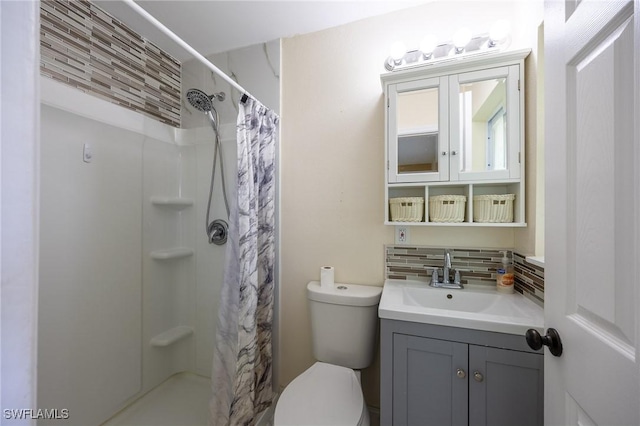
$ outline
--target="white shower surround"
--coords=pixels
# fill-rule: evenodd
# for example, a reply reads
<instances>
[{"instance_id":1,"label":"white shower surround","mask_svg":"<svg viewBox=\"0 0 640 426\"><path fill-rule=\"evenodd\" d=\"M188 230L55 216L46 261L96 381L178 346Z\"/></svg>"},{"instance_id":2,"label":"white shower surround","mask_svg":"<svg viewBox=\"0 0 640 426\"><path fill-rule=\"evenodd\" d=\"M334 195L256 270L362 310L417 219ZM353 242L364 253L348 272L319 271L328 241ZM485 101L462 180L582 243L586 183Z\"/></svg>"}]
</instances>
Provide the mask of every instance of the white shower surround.
<instances>
[{"instance_id":1,"label":"white shower surround","mask_svg":"<svg viewBox=\"0 0 640 426\"><path fill-rule=\"evenodd\" d=\"M77 424L101 423L132 401L180 371L191 371L209 377L217 301L224 258L224 248L208 246L203 229L213 150L213 135L210 127L186 130L177 129L44 78L41 83L43 126L52 134L43 134L43 170L53 170L44 180L59 179L72 205L52 208L53 212L42 211L43 231L42 268L50 274L42 276L42 291L49 299L40 299L41 319L72 325L66 338L85 349L69 352L69 347L50 339L53 325L41 322L42 337L47 342L40 345L40 362L39 404L68 408ZM235 125L223 128L226 179L230 198L234 196L235 178ZM148 343L155 336L176 326L192 327L195 333L168 347L153 347ZM175 246L195 248L195 256L163 262L151 259L150 252ZM180 211L151 204L151 196L194 198L195 204ZM92 204L99 207L82 215L84 230L72 227L56 230L47 225L61 223L73 225L74 209L91 209ZM219 185L221 179L218 173L212 208L213 216L226 218ZM76 252L63 254L70 260L64 265L58 265L61 253L54 252L55 242L68 238L74 241L67 245ZM58 186L46 184L43 195L44 205L54 206L58 195L50 189ZM94 147L93 164L82 163L82 145L85 141ZM75 306L73 302L60 310L60 302L71 299L85 306ZM95 239L99 234L110 249L103 250ZM54 253L58 262L47 262L47 255ZM93 379L102 382L93 384L85 378L92 372ZM100 130L95 134L87 133L92 125ZM107 198L120 189L126 194ZM85 256L82 264L74 262L77 256ZM104 229L92 229L95 223L104 224ZM98 389L105 398L90 395ZM115 234L127 240L122 246ZM69 122L52 123L53 117ZM57 386L65 381L71 385L67 388ZM116 253L122 253L122 260L115 261ZM64 266L64 271L56 273L57 266ZM69 217L61 217L68 207ZM205 282L197 282L197 274ZM199 262L201 271L195 272Z\"/></svg>"}]
</instances>

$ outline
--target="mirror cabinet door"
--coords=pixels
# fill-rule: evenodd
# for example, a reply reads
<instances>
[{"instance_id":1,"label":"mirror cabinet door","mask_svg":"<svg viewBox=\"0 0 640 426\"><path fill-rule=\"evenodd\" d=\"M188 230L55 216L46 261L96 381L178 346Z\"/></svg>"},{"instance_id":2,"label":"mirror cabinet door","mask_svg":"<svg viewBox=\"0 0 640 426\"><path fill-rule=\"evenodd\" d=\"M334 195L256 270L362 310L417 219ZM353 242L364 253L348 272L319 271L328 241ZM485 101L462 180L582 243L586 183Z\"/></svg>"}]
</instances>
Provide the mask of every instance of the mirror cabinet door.
<instances>
[{"instance_id":1,"label":"mirror cabinet door","mask_svg":"<svg viewBox=\"0 0 640 426\"><path fill-rule=\"evenodd\" d=\"M447 143L447 98L448 94L446 80L443 88L442 78L434 78L393 85L390 89L389 100L390 104L389 125L389 182L403 182L436 181L448 178L448 156L442 154L442 146Z\"/></svg>"},{"instance_id":2,"label":"mirror cabinet door","mask_svg":"<svg viewBox=\"0 0 640 426\"><path fill-rule=\"evenodd\" d=\"M517 154L520 148L519 113L519 98L517 85L519 66L515 66L515 75L511 75L510 67L506 67L461 74L452 77L451 92L452 123L451 138L451 150L452 160L456 159L451 165L451 180L506 179L519 176L519 166L517 162Z\"/></svg>"}]
</instances>

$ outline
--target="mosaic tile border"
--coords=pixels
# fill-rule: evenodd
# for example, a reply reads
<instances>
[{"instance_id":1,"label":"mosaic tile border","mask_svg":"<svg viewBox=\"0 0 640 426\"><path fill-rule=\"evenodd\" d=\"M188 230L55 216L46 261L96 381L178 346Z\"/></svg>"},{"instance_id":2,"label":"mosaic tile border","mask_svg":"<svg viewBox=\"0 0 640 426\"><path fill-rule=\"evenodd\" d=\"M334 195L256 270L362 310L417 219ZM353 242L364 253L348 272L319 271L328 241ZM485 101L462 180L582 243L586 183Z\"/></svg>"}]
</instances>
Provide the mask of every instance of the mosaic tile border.
<instances>
[{"instance_id":1,"label":"mosaic tile border","mask_svg":"<svg viewBox=\"0 0 640 426\"><path fill-rule=\"evenodd\" d=\"M527 262L525 256L514 252L515 290L530 298L540 304L544 304L544 268Z\"/></svg>"},{"instance_id":2,"label":"mosaic tile border","mask_svg":"<svg viewBox=\"0 0 640 426\"><path fill-rule=\"evenodd\" d=\"M444 259L444 248L436 247L392 245L386 247L386 277L392 279L408 279L426 281L430 279L431 273L424 267L442 267ZM452 268L461 270L461 283L466 284L474 284L495 286L496 280L496 269L501 265L502 253L496 249L472 249L450 248ZM512 257L512 252L508 249L508 256Z\"/></svg>"},{"instance_id":3,"label":"mosaic tile border","mask_svg":"<svg viewBox=\"0 0 640 426\"><path fill-rule=\"evenodd\" d=\"M502 264L502 251L507 250L507 255L514 261L515 283L515 290L528 297L541 306L544 302L544 269L527 262L523 256L508 249L450 248L452 267L461 270L461 282L465 284L482 285L495 287L496 279L496 271ZM399 245L385 245L385 278L390 279L413 280L429 282L431 274L425 267L442 267L444 259L444 247L413 246Z\"/></svg>"},{"instance_id":4,"label":"mosaic tile border","mask_svg":"<svg viewBox=\"0 0 640 426\"><path fill-rule=\"evenodd\" d=\"M42 0L40 4L41 27L40 34L41 56L41 74L89 94L119 105L175 127L180 125L181 63L88 0Z\"/></svg>"}]
</instances>

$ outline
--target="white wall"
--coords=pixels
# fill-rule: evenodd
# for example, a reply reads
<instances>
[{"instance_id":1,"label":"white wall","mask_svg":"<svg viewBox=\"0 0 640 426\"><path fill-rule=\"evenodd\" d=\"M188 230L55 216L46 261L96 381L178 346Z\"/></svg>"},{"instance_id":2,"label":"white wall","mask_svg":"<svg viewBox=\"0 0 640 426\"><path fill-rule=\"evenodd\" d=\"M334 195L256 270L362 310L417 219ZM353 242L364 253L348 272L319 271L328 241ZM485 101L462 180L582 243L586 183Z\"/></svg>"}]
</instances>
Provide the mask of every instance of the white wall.
<instances>
[{"instance_id":1,"label":"white wall","mask_svg":"<svg viewBox=\"0 0 640 426\"><path fill-rule=\"evenodd\" d=\"M37 290L38 236L38 199L39 99L38 94L39 36L39 2L13 2L1 1L0 6L0 89L1 95L0 114L0 184L0 218L1 250L0 267L2 280L0 288L0 319L1 327L0 350L0 409L16 409L36 407ZM0 421L1 425L20 425L35 424L30 420L6 419L3 412Z\"/></svg>"},{"instance_id":2,"label":"white wall","mask_svg":"<svg viewBox=\"0 0 640 426\"><path fill-rule=\"evenodd\" d=\"M41 192L39 326L39 375L38 398L40 406L67 408L70 412L70 422L77 425L101 423L141 389L142 277L141 241L142 229L142 158L143 136L46 106L42 110ZM83 163L83 143L89 143L93 150L92 163Z\"/></svg>"},{"instance_id":3,"label":"white wall","mask_svg":"<svg viewBox=\"0 0 640 426\"><path fill-rule=\"evenodd\" d=\"M528 226L515 231L515 249L522 254L529 255L544 256L544 107L544 50L543 23L543 7L540 1L532 1L522 2L516 12L519 21L525 24L515 27L522 44L534 50L525 62L525 88L526 92L525 103L525 115L526 187L527 196L526 215Z\"/></svg>"}]
</instances>

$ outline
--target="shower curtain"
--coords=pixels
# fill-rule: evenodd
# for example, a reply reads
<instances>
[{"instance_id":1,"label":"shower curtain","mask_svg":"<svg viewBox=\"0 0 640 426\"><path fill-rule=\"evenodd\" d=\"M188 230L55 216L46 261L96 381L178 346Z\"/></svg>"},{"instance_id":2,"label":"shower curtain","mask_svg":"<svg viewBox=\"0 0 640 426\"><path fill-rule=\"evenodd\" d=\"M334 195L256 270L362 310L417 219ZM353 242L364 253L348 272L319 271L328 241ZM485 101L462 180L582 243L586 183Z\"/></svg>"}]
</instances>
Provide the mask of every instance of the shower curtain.
<instances>
[{"instance_id":1,"label":"shower curtain","mask_svg":"<svg viewBox=\"0 0 640 426\"><path fill-rule=\"evenodd\" d=\"M275 156L279 119L277 115L254 99L244 96L240 103L237 124L238 174L237 197L232 201L224 278L218 314L219 318L214 351L212 382L213 393L210 405L211 418L210 423L215 426L238 425L254 425L258 414L270 406L272 399L272 331L275 245Z\"/></svg>"}]
</instances>

